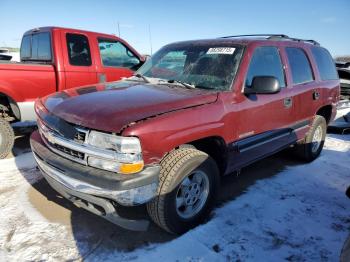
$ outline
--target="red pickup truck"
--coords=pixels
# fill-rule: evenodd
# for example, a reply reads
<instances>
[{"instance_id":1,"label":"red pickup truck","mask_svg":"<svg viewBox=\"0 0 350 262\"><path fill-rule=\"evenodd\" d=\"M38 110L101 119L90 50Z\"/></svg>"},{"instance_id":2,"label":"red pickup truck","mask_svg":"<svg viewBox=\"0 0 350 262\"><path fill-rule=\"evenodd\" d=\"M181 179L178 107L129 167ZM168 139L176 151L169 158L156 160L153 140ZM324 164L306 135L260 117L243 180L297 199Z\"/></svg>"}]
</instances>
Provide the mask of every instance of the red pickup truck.
<instances>
[{"instance_id":1,"label":"red pickup truck","mask_svg":"<svg viewBox=\"0 0 350 262\"><path fill-rule=\"evenodd\" d=\"M5 62L0 62L0 158L5 157L12 148L14 139L13 131L9 123L35 120L34 107L34 100L54 92L78 86L119 80L123 77L128 77L143 64L144 58L125 41L113 35L85 31L73 29L54 27L43 27L27 31L22 38L20 54L21 58L21 63Z\"/></svg>"}]
</instances>

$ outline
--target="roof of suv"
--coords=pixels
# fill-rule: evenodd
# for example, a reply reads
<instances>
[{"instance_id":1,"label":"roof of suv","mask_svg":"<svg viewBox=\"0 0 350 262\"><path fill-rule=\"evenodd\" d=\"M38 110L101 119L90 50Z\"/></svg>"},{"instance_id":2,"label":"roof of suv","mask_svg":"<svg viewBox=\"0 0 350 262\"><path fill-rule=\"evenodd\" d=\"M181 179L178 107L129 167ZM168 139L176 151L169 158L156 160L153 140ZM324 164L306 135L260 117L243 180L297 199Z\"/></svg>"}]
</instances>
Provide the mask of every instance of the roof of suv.
<instances>
[{"instance_id":1,"label":"roof of suv","mask_svg":"<svg viewBox=\"0 0 350 262\"><path fill-rule=\"evenodd\" d=\"M206 39L184 41L173 43L176 44L191 44L195 43L200 44L211 44L215 43L217 44L230 43L246 45L253 42L269 42L273 44L279 44L282 42L290 43L296 45L302 46L305 45L309 45L320 46L320 44L314 40L294 38L281 34L256 34L254 35L238 35L219 37L220 38Z\"/></svg>"}]
</instances>

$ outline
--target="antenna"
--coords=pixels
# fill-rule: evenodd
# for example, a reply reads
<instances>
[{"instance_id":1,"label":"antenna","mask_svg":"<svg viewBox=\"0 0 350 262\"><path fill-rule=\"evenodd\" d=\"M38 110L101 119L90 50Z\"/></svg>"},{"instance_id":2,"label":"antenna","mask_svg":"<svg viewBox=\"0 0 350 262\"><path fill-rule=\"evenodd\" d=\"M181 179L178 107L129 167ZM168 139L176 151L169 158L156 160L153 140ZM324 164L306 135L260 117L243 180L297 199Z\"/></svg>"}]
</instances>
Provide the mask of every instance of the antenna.
<instances>
[{"instance_id":1,"label":"antenna","mask_svg":"<svg viewBox=\"0 0 350 262\"><path fill-rule=\"evenodd\" d=\"M151 55L151 57L153 53L152 42L151 28L150 23L148 28L149 30L149 39Z\"/></svg>"},{"instance_id":2,"label":"antenna","mask_svg":"<svg viewBox=\"0 0 350 262\"><path fill-rule=\"evenodd\" d=\"M119 20L117 23L118 35L120 39L120 29Z\"/></svg>"}]
</instances>

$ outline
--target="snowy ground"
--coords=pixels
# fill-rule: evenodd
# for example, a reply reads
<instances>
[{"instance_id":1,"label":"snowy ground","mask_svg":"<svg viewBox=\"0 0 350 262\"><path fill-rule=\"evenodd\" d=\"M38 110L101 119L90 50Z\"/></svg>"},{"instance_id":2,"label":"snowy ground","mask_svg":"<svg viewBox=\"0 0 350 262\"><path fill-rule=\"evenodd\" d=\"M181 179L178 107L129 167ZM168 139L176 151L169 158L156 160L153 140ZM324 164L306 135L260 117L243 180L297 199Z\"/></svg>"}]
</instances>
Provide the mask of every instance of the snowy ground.
<instances>
[{"instance_id":1,"label":"snowy ground","mask_svg":"<svg viewBox=\"0 0 350 262\"><path fill-rule=\"evenodd\" d=\"M100 261L128 261L132 260L153 261L332 261L338 261L341 248L349 232L350 226L350 203L344 193L350 182L350 135L332 135L327 138L325 148L321 156L314 162L306 165L296 162L284 153L262 161L245 170L240 177L230 177L225 180L222 189L223 203L218 206L209 222L194 229L182 236L175 238L152 226L148 232L132 232L121 229L89 213L76 208L64 199L59 198L43 179L36 169L31 153L26 153L16 157L0 161L0 261L44 260L49 261L75 260Z\"/></svg>"}]
</instances>

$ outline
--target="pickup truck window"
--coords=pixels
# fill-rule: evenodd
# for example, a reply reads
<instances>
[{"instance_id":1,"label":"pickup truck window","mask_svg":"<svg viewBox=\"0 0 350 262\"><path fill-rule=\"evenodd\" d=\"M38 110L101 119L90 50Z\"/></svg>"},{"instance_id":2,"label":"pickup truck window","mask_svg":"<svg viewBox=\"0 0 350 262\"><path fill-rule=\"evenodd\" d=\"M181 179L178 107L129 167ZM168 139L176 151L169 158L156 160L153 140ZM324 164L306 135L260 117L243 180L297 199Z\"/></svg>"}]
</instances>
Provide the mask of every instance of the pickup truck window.
<instances>
[{"instance_id":1,"label":"pickup truck window","mask_svg":"<svg viewBox=\"0 0 350 262\"><path fill-rule=\"evenodd\" d=\"M178 81L190 84L197 88L220 90L229 90L236 73L244 50L242 46L235 46L224 44L210 44L200 45L185 44L181 45L170 45L163 48L153 55L136 73L152 78L157 78L172 82Z\"/></svg>"},{"instance_id":2,"label":"pickup truck window","mask_svg":"<svg viewBox=\"0 0 350 262\"><path fill-rule=\"evenodd\" d=\"M48 33L37 33L39 34L34 34L32 37L32 57L33 59L42 60L51 60L51 47L50 34Z\"/></svg>"},{"instance_id":3,"label":"pickup truck window","mask_svg":"<svg viewBox=\"0 0 350 262\"><path fill-rule=\"evenodd\" d=\"M335 67L335 64L331 56L327 50L323 48L319 47L314 47L311 49L314 57L316 61L320 76L322 80L331 80L338 79L337 71Z\"/></svg>"},{"instance_id":4,"label":"pickup truck window","mask_svg":"<svg viewBox=\"0 0 350 262\"><path fill-rule=\"evenodd\" d=\"M255 50L251 60L245 82L245 86L249 88L251 85L254 77L259 76L272 76L277 78L281 87L285 87L285 78L282 64L278 49L275 47L259 47L255 49Z\"/></svg>"},{"instance_id":5,"label":"pickup truck window","mask_svg":"<svg viewBox=\"0 0 350 262\"><path fill-rule=\"evenodd\" d=\"M22 41L21 48L21 60L24 61L51 61L52 57L51 52L51 44L50 33L48 32L45 32L41 33L37 33L29 35L24 36Z\"/></svg>"},{"instance_id":6,"label":"pickup truck window","mask_svg":"<svg viewBox=\"0 0 350 262\"><path fill-rule=\"evenodd\" d=\"M293 83L294 84L300 84L310 82L314 80L313 74L312 72L310 63L307 57L305 52L301 49L300 48L296 48L288 47L286 50L287 55L292 75Z\"/></svg>"},{"instance_id":7,"label":"pickup truck window","mask_svg":"<svg viewBox=\"0 0 350 262\"><path fill-rule=\"evenodd\" d=\"M25 58L30 58L31 54L31 35L27 35L23 37L20 51L20 55L22 60Z\"/></svg>"},{"instance_id":8,"label":"pickup truck window","mask_svg":"<svg viewBox=\"0 0 350 262\"><path fill-rule=\"evenodd\" d=\"M68 53L69 61L70 64L74 66L91 66L92 63L91 56L88 39L86 36L79 34L69 34L69 32L66 36Z\"/></svg>"},{"instance_id":9,"label":"pickup truck window","mask_svg":"<svg viewBox=\"0 0 350 262\"><path fill-rule=\"evenodd\" d=\"M101 57L102 63L105 66L120 67L126 67L132 69L136 66L140 64L140 61L137 56L136 56L132 53L130 49L129 49L121 43L117 41L108 39L98 39L99 48Z\"/></svg>"}]
</instances>

